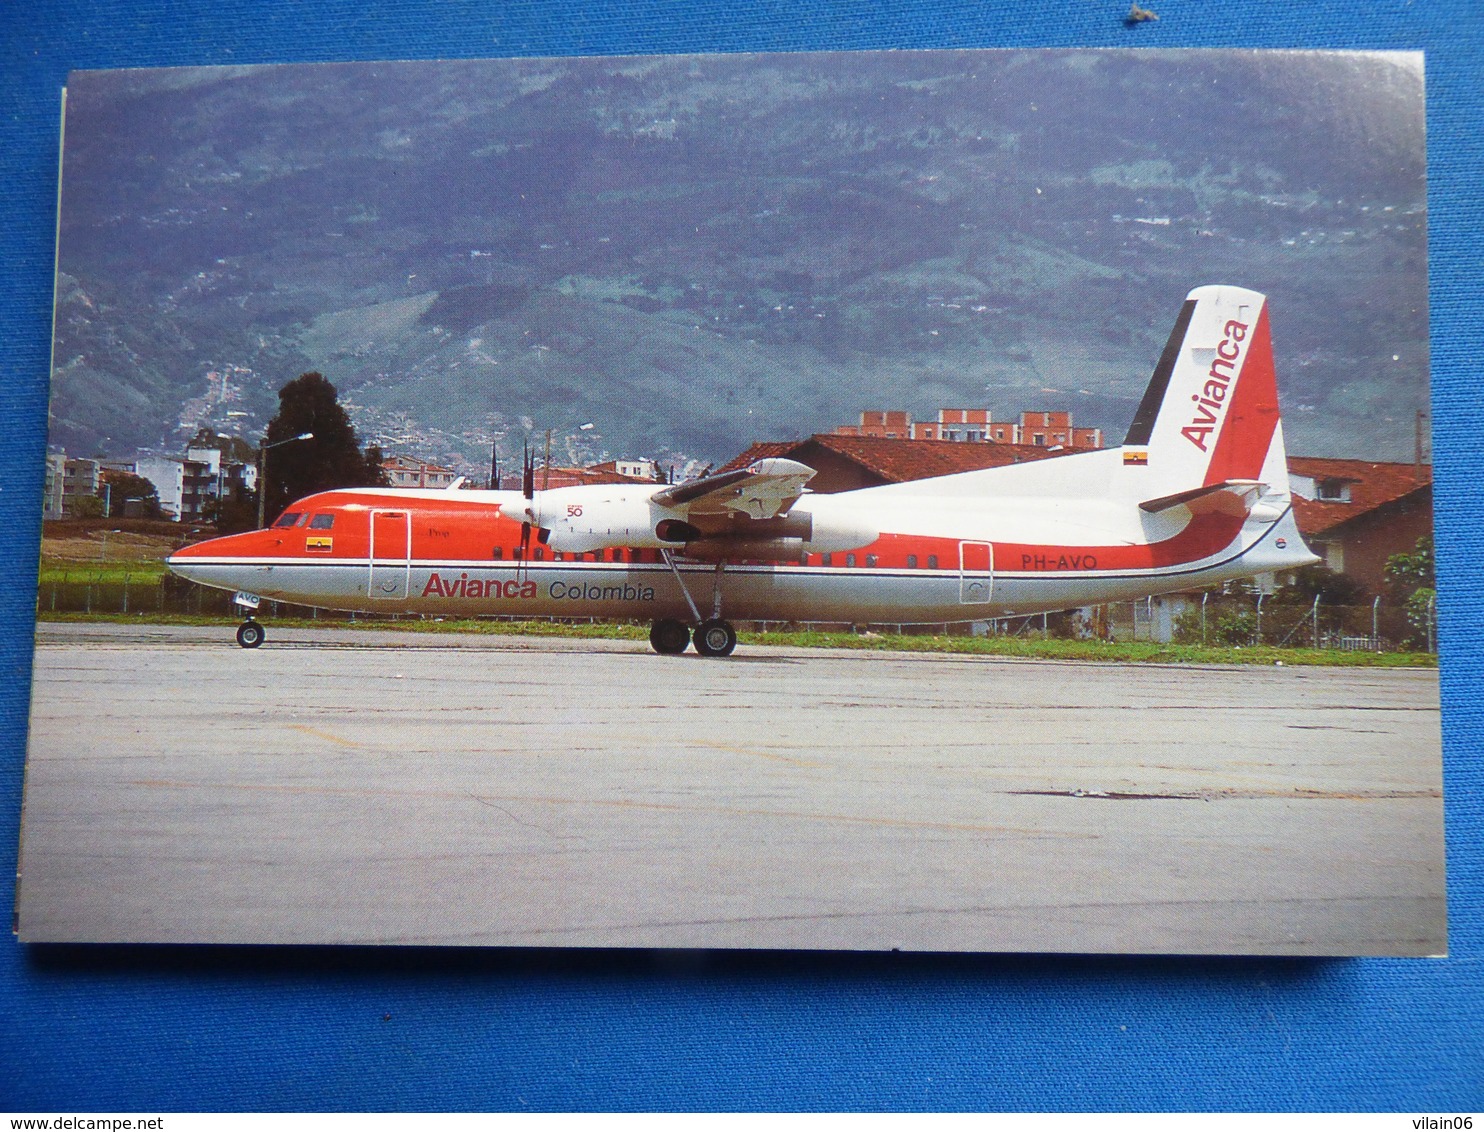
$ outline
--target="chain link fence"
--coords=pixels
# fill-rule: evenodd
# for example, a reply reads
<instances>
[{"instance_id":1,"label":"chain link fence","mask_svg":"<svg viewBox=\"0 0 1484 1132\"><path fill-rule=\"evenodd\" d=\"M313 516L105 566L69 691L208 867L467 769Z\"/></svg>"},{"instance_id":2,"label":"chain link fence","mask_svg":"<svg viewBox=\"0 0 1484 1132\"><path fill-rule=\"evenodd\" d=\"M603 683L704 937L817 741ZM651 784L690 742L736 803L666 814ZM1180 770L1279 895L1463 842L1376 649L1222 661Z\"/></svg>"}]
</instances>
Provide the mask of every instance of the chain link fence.
<instances>
[{"instance_id":1,"label":"chain link fence","mask_svg":"<svg viewBox=\"0 0 1484 1132\"><path fill-rule=\"evenodd\" d=\"M1171 595L1069 611L946 625L811 623L811 627L902 634L982 635L1033 638L1133 640L1211 646L1267 646L1376 651L1437 651L1436 598L1427 590L1405 604L1379 599L1360 605L1327 604L1321 599L1300 599L1281 591L1276 594L1218 594ZM38 613L163 614L233 617L239 615L227 593L168 576L105 581L64 579L44 582L38 587ZM265 616L336 620L360 619L398 620L398 614L353 614L265 600L262 612ZM788 623L767 622L757 627L778 627Z\"/></svg>"}]
</instances>

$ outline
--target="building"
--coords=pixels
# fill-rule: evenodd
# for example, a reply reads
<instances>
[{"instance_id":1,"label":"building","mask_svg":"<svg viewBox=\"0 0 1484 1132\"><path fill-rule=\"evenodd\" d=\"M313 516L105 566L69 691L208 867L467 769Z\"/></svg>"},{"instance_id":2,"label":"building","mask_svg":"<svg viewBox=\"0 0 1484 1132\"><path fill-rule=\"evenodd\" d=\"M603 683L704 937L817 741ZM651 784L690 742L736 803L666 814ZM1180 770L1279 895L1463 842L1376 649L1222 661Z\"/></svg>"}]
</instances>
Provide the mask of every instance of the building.
<instances>
[{"instance_id":1,"label":"building","mask_svg":"<svg viewBox=\"0 0 1484 1132\"><path fill-rule=\"evenodd\" d=\"M209 446L191 446L183 457L142 455L131 461L108 461L107 468L139 475L153 483L159 501L161 516L174 521L199 522L215 511L217 500L239 493L251 493L257 489L257 468L254 463L232 458L217 448ZM115 515L124 515L124 501L115 501Z\"/></svg>"},{"instance_id":2,"label":"building","mask_svg":"<svg viewBox=\"0 0 1484 1132\"><path fill-rule=\"evenodd\" d=\"M65 451L48 452L46 456L43 501L43 518L49 520L62 518L64 513Z\"/></svg>"},{"instance_id":3,"label":"building","mask_svg":"<svg viewBox=\"0 0 1484 1132\"><path fill-rule=\"evenodd\" d=\"M585 486L605 484L640 483L653 485L656 481L653 475L641 477L624 474L616 470L614 460L591 467L537 466L534 470L534 486L537 491L576 486ZM501 476L500 488L507 490L521 490L521 476L516 474ZM642 461L652 467L648 461Z\"/></svg>"},{"instance_id":4,"label":"building","mask_svg":"<svg viewBox=\"0 0 1484 1132\"><path fill-rule=\"evenodd\" d=\"M593 466L588 470L596 472L610 472L636 480L654 482L658 480L657 469L653 460L641 459L622 459L603 462Z\"/></svg>"},{"instance_id":5,"label":"building","mask_svg":"<svg viewBox=\"0 0 1484 1132\"><path fill-rule=\"evenodd\" d=\"M937 422L913 422L910 435L912 439L963 442L1005 441L1005 426L1000 426L1001 435L997 438L991 433L992 419L989 410L975 409L939 409ZM1010 443L1018 442L1011 438Z\"/></svg>"},{"instance_id":6,"label":"building","mask_svg":"<svg viewBox=\"0 0 1484 1132\"><path fill-rule=\"evenodd\" d=\"M1287 465L1296 521L1306 542L1331 570L1347 575L1371 593L1380 594L1386 589L1385 566L1390 555L1414 552L1418 539L1433 534L1432 466L1419 463L1388 463L1308 457L1290 457Z\"/></svg>"},{"instance_id":7,"label":"building","mask_svg":"<svg viewBox=\"0 0 1484 1132\"><path fill-rule=\"evenodd\" d=\"M122 471L127 471L149 480L155 487L160 506L161 517L174 521L180 521L183 506L185 469L183 459L171 457L141 457L130 463L110 466Z\"/></svg>"},{"instance_id":8,"label":"building","mask_svg":"<svg viewBox=\"0 0 1484 1132\"><path fill-rule=\"evenodd\" d=\"M934 422L916 422L908 412L899 410L869 410L861 412L859 425L838 426L834 435L873 437L887 439L931 440L970 443L994 443L1054 448L1096 449L1104 446L1102 429L1073 426L1071 413L1065 410L1021 412L1019 422L995 422L990 411L985 409L940 408Z\"/></svg>"},{"instance_id":9,"label":"building","mask_svg":"<svg viewBox=\"0 0 1484 1132\"><path fill-rule=\"evenodd\" d=\"M1034 411L1022 413L1017 430L1016 443L1050 447L1063 446L1082 449L1103 447L1102 429L1074 427L1070 411Z\"/></svg>"},{"instance_id":10,"label":"building","mask_svg":"<svg viewBox=\"0 0 1484 1132\"><path fill-rule=\"evenodd\" d=\"M63 476L61 514L69 518L76 512L78 498L87 497L97 498L103 464L99 460L64 457L62 461Z\"/></svg>"},{"instance_id":11,"label":"building","mask_svg":"<svg viewBox=\"0 0 1484 1132\"><path fill-rule=\"evenodd\" d=\"M830 493L989 468L1066 455L1070 452L1012 444L974 444L854 435L817 434L803 441L757 443L718 470L723 472L745 467L762 458L783 457L797 461L817 470L808 487L818 493Z\"/></svg>"},{"instance_id":12,"label":"building","mask_svg":"<svg viewBox=\"0 0 1484 1132\"><path fill-rule=\"evenodd\" d=\"M413 457L394 455L383 460L381 467L386 474L390 486L398 488L427 488L440 489L449 487L460 477L453 469Z\"/></svg>"}]
</instances>

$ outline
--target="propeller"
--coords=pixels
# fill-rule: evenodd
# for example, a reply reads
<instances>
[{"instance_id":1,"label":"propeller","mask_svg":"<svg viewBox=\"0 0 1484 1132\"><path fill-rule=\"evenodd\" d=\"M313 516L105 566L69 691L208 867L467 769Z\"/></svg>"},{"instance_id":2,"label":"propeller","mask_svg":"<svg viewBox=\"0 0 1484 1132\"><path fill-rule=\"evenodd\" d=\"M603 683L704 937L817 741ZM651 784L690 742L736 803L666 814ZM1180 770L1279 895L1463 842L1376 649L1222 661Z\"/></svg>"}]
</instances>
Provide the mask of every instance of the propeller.
<instances>
[{"instance_id":1,"label":"propeller","mask_svg":"<svg viewBox=\"0 0 1484 1132\"><path fill-rule=\"evenodd\" d=\"M534 460L529 448L529 441L523 441L522 492L526 502L521 529L520 563L527 570L529 556L531 535L534 518Z\"/></svg>"}]
</instances>

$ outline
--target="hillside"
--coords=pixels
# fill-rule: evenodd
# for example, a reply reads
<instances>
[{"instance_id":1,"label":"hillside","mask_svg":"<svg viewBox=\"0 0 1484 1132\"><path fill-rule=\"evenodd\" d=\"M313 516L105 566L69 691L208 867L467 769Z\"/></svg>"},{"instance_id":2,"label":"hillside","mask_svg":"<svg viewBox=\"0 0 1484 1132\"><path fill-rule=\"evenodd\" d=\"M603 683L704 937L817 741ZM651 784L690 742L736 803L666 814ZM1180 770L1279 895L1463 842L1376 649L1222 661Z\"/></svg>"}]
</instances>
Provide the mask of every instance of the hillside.
<instances>
[{"instance_id":1,"label":"hillside","mask_svg":"<svg viewBox=\"0 0 1484 1132\"><path fill-rule=\"evenodd\" d=\"M800 436L852 420L861 408L988 404L998 415L1062 405L1120 439L1185 291L1204 282L1233 282L1270 293L1290 451L1410 459L1415 411L1426 402L1425 194L1420 73L1374 55L1071 51L530 60L77 73L68 88L52 439L72 451L120 454L142 446L172 446L204 424L253 437L276 408L275 390L303 370L320 369L338 385L364 438L480 470L496 437L507 454L552 427L573 460L620 454L719 462L756 439Z\"/></svg>"}]
</instances>

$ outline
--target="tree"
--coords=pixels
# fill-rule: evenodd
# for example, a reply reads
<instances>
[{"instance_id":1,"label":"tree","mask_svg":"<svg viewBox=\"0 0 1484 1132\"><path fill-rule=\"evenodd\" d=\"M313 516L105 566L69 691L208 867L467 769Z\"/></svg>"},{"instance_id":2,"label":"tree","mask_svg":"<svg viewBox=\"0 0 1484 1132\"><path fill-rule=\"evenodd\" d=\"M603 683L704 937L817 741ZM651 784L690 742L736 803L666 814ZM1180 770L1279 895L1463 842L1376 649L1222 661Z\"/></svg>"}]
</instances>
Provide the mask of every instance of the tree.
<instances>
[{"instance_id":1,"label":"tree","mask_svg":"<svg viewBox=\"0 0 1484 1132\"><path fill-rule=\"evenodd\" d=\"M1352 606L1369 604L1371 597L1361 585L1348 575L1334 571L1323 564L1313 564L1295 570L1290 583L1276 593L1275 601L1282 604L1310 605L1317 596L1324 606Z\"/></svg>"},{"instance_id":2,"label":"tree","mask_svg":"<svg viewBox=\"0 0 1484 1132\"><path fill-rule=\"evenodd\" d=\"M1434 645L1436 630L1436 601L1434 544L1431 536L1423 536L1417 540L1414 552L1393 555L1388 558L1385 569L1385 575L1395 594L1403 601L1409 623L1419 632L1413 642L1431 650Z\"/></svg>"},{"instance_id":3,"label":"tree","mask_svg":"<svg viewBox=\"0 0 1484 1132\"><path fill-rule=\"evenodd\" d=\"M247 490L239 484L233 484L222 498L208 502L204 508L202 516L204 520L215 525L219 536L256 529L257 497L256 492Z\"/></svg>"},{"instance_id":4,"label":"tree","mask_svg":"<svg viewBox=\"0 0 1484 1132\"><path fill-rule=\"evenodd\" d=\"M1431 589L1435 587L1435 568L1433 540L1431 536L1423 536L1417 540L1414 553L1401 553L1388 557L1385 569L1386 578L1395 588L1408 589L1423 587Z\"/></svg>"},{"instance_id":5,"label":"tree","mask_svg":"<svg viewBox=\"0 0 1484 1132\"><path fill-rule=\"evenodd\" d=\"M64 517L75 519L94 519L103 517L103 501L100 496L90 495L78 495L70 499L65 506Z\"/></svg>"},{"instance_id":6,"label":"tree","mask_svg":"<svg viewBox=\"0 0 1484 1132\"><path fill-rule=\"evenodd\" d=\"M157 487L152 481L136 474L119 470L107 469L102 472L100 478L102 484L108 485L108 495L111 517L120 518L127 516L126 504L133 499L139 502L138 516L146 518L158 518L160 514L160 504ZM101 498L105 493L100 485L98 494Z\"/></svg>"},{"instance_id":7,"label":"tree","mask_svg":"<svg viewBox=\"0 0 1484 1132\"><path fill-rule=\"evenodd\" d=\"M335 386L317 372L308 372L288 383L279 391L280 409L267 428L263 446L274 445L306 433L314 434L311 440L284 443L266 453L266 482L259 486L266 494L266 514L270 520L295 500L318 491L360 486L383 486L388 482L379 464L360 449L358 438L338 398Z\"/></svg>"}]
</instances>

